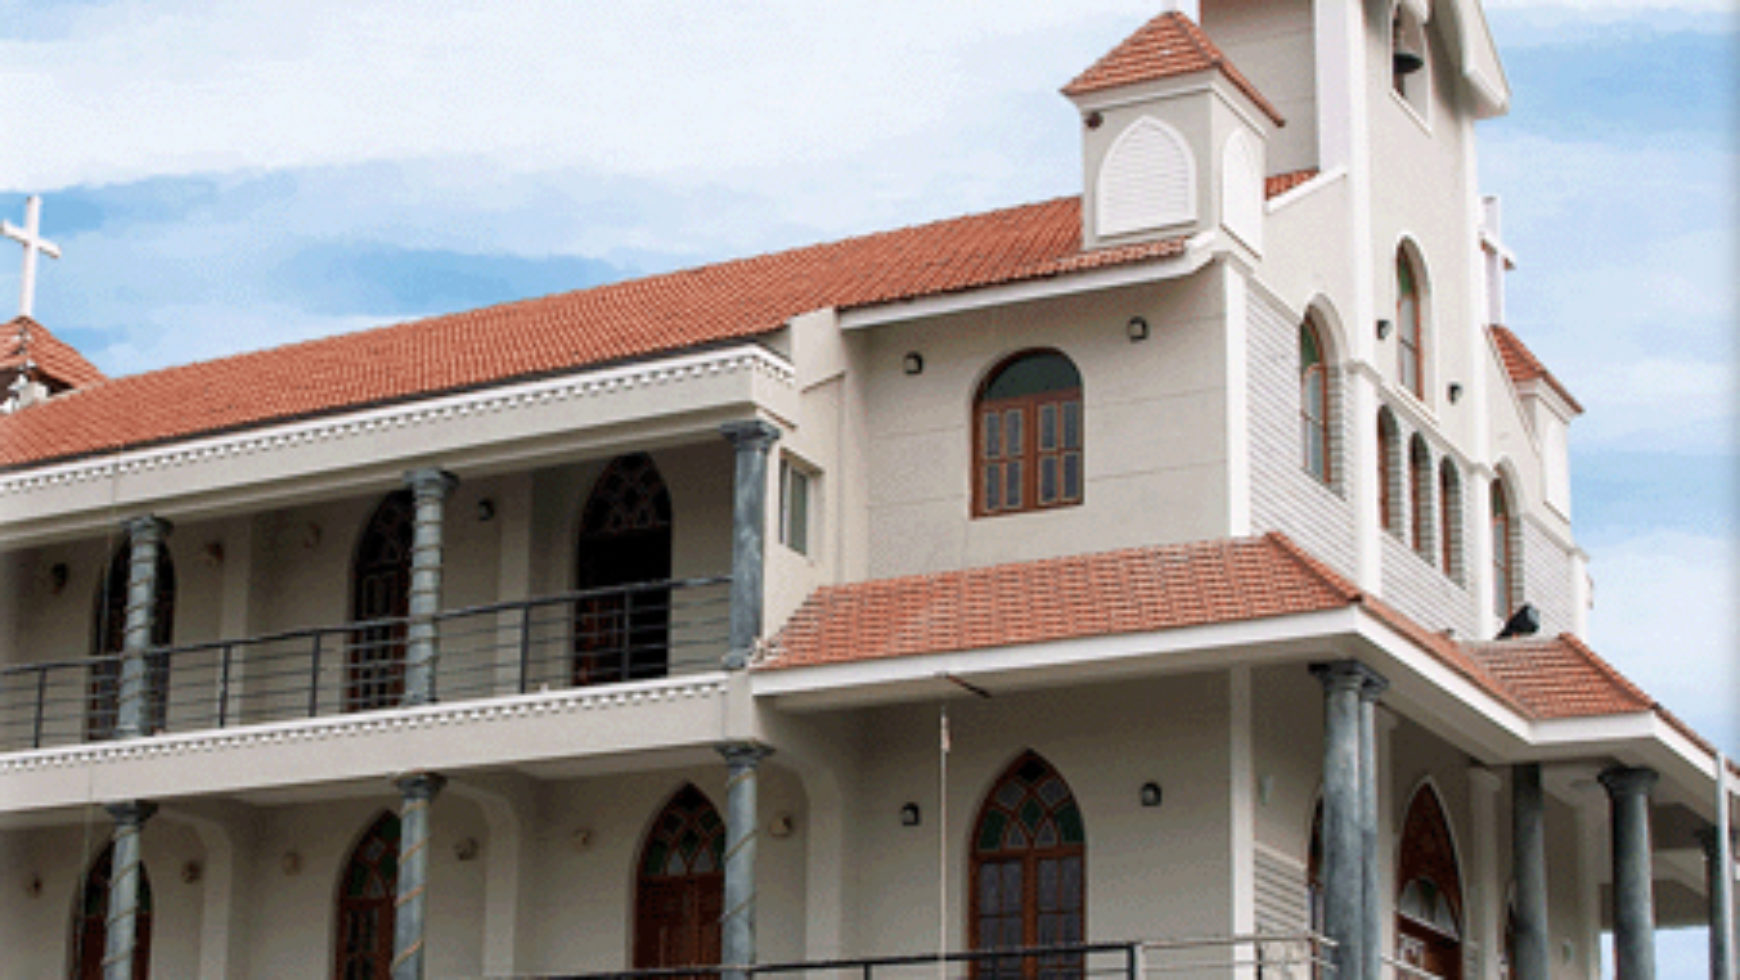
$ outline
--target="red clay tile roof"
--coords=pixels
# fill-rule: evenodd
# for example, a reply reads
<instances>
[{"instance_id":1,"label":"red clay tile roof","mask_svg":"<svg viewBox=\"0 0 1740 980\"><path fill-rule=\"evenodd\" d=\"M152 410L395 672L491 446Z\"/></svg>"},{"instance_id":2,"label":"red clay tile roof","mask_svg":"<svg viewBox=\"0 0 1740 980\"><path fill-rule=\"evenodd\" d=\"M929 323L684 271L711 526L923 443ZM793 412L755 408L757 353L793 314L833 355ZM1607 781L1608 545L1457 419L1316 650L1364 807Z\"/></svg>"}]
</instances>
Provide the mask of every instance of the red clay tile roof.
<instances>
[{"instance_id":1,"label":"red clay tile roof","mask_svg":"<svg viewBox=\"0 0 1740 980\"><path fill-rule=\"evenodd\" d=\"M1309 168L1266 177L1265 182L1265 198L1273 198L1285 193L1316 177L1319 173L1318 168Z\"/></svg>"},{"instance_id":2,"label":"red clay tile roof","mask_svg":"<svg viewBox=\"0 0 1740 980\"><path fill-rule=\"evenodd\" d=\"M49 330L30 317L18 316L0 328L0 372L8 374L23 364L27 358L35 364L37 376L53 389L86 387L107 380L106 376L74 348L53 335ZM28 351L25 343L28 331Z\"/></svg>"},{"instance_id":3,"label":"red clay tile roof","mask_svg":"<svg viewBox=\"0 0 1740 980\"><path fill-rule=\"evenodd\" d=\"M1258 619L1347 606L1351 597L1344 584L1323 575L1271 536L1193 544L1147 547L825 587L813 594L772 642L767 667L788 667L876 659Z\"/></svg>"},{"instance_id":4,"label":"red clay tile roof","mask_svg":"<svg viewBox=\"0 0 1740 980\"><path fill-rule=\"evenodd\" d=\"M1286 123L1278 111L1214 44L1195 22L1181 13L1173 11L1160 14L1125 40L1063 88L1064 94L1072 97L1126 85L1217 69L1279 127Z\"/></svg>"},{"instance_id":5,"label":"red clay tile roof","mask_svg":"<svg viewBox=\"0 0 1740 980\"><path fill-rule=\"evenodd\" d=\"M1584 409L1562 384L1512 331L1502 325L1492 324L1488 328L1507 373L1515 383L1520 384L1536 380L1543 380L1567 402L1574 411L1581 413Z\"/></svg>"},{"instance_id":6,"label":"red clay tile roof","mask_svg":"<svg viewBox=\"0 0 1740 980\"><path fill-rule=\"evenodd\" d=\"M1467 650L1513 692L1535 717L1549 719L1643 712L1653 709L1655 702L1570 633L1553 636L1464 644Z\"/></svg>"},{"instance_id":7,"label":"red clay tile roof","mask_svg":"<svg viewBox=\"0 0 1740 980\"><path fill-rule=\"evenodd\" d=\"M0 467L17 467L553 373L762 334L803 312L829 307L853 308L1182 255L1182 239L1082 253L1079 199L1065 198L830 243L114 379L0 420Z\"/></svg>"}]
</instances>

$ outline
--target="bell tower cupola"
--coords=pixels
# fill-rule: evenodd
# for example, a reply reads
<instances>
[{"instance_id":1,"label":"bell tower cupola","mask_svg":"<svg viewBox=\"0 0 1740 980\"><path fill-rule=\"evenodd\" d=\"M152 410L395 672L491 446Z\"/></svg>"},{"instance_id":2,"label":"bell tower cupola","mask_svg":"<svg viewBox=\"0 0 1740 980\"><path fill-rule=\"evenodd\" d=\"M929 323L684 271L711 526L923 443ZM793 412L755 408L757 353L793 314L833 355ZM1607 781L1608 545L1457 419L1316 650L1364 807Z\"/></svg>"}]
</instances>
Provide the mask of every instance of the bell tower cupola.
<instances>
[{"instance_id":1,"label":"bell tower cupola","mask_svg":"<svg viewBox=\"0 0 1740 980\"><path fill-rule=\"evenodd\" d=\"M1194 18L1196 3L1174 2L1061 90L1078 108L1083 126L1083 247L1087 250L1197 234L1218 228L1251 253L1261 253L1265 145L1270 133L1285 122L1278 112L1207 36Z\"/></svg>"}]
</instances>

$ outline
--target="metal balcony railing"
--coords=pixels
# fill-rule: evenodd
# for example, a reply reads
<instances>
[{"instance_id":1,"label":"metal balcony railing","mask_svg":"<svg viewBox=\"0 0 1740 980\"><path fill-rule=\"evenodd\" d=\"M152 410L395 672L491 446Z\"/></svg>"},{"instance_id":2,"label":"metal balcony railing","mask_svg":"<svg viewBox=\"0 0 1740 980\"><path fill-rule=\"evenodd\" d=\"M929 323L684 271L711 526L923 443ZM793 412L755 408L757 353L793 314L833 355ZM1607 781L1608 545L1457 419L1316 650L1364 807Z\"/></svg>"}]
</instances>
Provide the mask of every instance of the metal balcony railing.
<instances>
[{"instance_id":1,"label":"metal balcony railing","mask_svg":"<svg viewBox=\"0 0 1740 980\"><path fill-rule=\"evenodd\" d=\"M1270 933L1179 939L1053 945L991 950L758 964L736 969L748 975L776 980L1023 980L1226 980L1230 978L1260 978L1264 980L1329 980L1335 970L1324 956L1333 944L1324 936L1304 932L1284 934ZM542 980L712 980L734 968L706 965L574 974L542 975Z\"/></svg>"},{"instance_id":2,"label":"metal balcony railing","mask_svg":"<svg viewBox=\"0 0 1740 980\"><path fill-rule=\"evenodd\" d=\"M437 699L449 702L649 679L718 669L726 652L729 629L729 577L719 576L608 587L437 612L437 653L433 673ZM146 654L144 727L148 733L193 731L399 707L404 699L407 617L396 617L149 650ZM123 656L109 655L0 668L0 752L106 740L114 736Z\"/></svg>"}]
</instances>

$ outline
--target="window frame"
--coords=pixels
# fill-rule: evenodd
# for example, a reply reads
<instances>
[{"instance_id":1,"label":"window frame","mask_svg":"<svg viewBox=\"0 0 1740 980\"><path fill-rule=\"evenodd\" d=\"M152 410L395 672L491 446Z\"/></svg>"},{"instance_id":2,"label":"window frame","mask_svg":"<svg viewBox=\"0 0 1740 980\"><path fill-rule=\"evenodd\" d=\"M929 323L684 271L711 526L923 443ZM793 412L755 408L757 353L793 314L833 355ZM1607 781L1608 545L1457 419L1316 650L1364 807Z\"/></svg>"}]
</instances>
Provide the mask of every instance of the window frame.
<instances>
[{"instance_id":1,"label":"window frame","mask_svg":"<svg viewBox=\"0 0 1740 980\"><path fill-rule=\"evenodd\" d=\"M1418 265L1403 247L1398 249L1396 263L1396 314L1397 382L1402 388L1424 402L1425 394L1425 341L1424 290L1421 285L1422 279Z\"/></svg>"},{"instance_id":2,"label":"window frame","mask_svg":"<svg viewBox=\"0 0 1740 980\"><path fill-rule=\"evenodd\" d=\"M1512 495L1503 477L1492 480L1489 507L1493 578L1492 595L1495 615L1501 620L1507 619L1518 606L1518 565L1514 537L1516 529Z\"/></svg>"},{"instance_id":3,"label":"window frame","mask_svg":"<svg viewBox=\"0 0 1740 980\"><path fill-rule=\"evenodd\" d=\"M780 543L799 555L810 557L811 528L814 524L814 486L817 475L788 454L782 454L779 463L779 515L778 538Z\"/></svg>"},{"instance_id":4,"label":"window frame","mask_svg":"<svg viewBox=\"0 0 1740 980\"><path fill-rule=\"evenodd\" d=\"M1300 324L1300 408L1302 464L1307 473L1326 486L1333 486L1335 470L1332 454L1330 400L1328 362L1323 341L1323 333L1311 317L1307 316ZM1308 361L1307 340L1316 359ZM1314 458L1321 466L1313 466ZM1314 382L1317 390L1311 390Z\"/></svg>"},{"instance_id":5,"label":"window frame","mask_svg":"<svg viewBox=\"0 0 1740 980\"><path fill-rule=\"evenodd\" d=\"M1410 547L1417 554L1428 561L1432 561L1433 529L1431 525L1433 514L1433 469L1430 449L1422 435L1417 432L1409 440L1407 463L1408 495L1410 510L1408 522Z\"/></svg>"},{"instance_id":6,"label":"window frame","mask_svg":"<svg viewBox=\"0 0 1740 980\"><path fill-rule=\"evenodd\" d=\"M1054 348L1024 350L1002 360L986 375L973 400L971 421L972 435L971 487L972 517L994 517L1081 505L1085 500L1085 407L1079 369L1068 356ZM1049 389L1006 398L987 398L987 394L998 379L1020 362L1039 357L1055 357L1067 364L1078 380L1074 387ZM1012 413L1020 421L1020 448L987 458L987 418L994 412L998 419L1000 445L1008 445L1007 422ZM1006 467L1012 462L1020 467L1017 486L1022 498L1017 505L1008 505L1006 492L1000 492L997 507L988 506L987 467L996 466L1001 491L1009 486ZM1040 500L1042 465L1049 460L1056 460L1057 491L1051 500ZM1043 411L1055 407L1055 445L1050 450L1041 445ZM1076 461L1076 494L1067 494L1067 459L1072 453ZM1067 414L1072 407L1075 412L1075 445L1069 446Z\"/></svg>"}]
</instances>

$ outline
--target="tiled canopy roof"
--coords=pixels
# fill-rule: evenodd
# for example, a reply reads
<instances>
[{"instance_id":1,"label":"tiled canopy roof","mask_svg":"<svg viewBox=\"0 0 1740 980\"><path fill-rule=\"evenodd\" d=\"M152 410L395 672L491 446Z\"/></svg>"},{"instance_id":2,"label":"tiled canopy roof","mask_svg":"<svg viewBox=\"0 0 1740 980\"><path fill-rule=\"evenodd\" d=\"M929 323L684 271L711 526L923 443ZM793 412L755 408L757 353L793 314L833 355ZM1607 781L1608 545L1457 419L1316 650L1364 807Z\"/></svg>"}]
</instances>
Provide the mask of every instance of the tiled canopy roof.
<instances>
[{"instance_id":1,"label":"tiled canopy roof","mask_svg":"<svg viewBox=\"0 0 1740 980\"><path fill-rule=\"evenodd\" d=\"M563 294L534 299L115 379L0 419L0 467L14 467L548 374L766 333L802 312L831 307L852 308L1181 255L1184 241L1175 239L1082 253L1079 199L1065 198Z\"/></svg>"},{"instance_id":2,"label":"tiled canopy roof","mask_svg":"<svg viewBox=\"0 0 1740 980\"><path fill-rule=\"evenodd\" d=\"M19 316L0 327L0 372L8 375L29 360L35 364L37 376L53 389L85 387L107 380L106 376L75 349L55 336L31 317Z\"/></svg>"},{"instance_id":3,"label":"tiled canopy roof","mask_svg":"<svg viewBox=\"0 0 1740 980\"><path fill-rule=\"evenodd\" d=\"M1515 383L1520 384L1536 380L1542 380L1567 401L1573 410L1580 413L1584 409L1565 387L1515 334L1505 326L1494 324L1488 327L1507 373Z\"/></svg>"},{"instance_id":4,"label":"tiled canopy roof","mask_svg":"<svg viewBox=\"0 0 1740 980\"><path fill-rule=\"evenodd\" d=\"M1707 744L1572 635L1478 643L1462 642L1430 629L1352 584L1277 531L1259 537L1139 548L825 587L815 591L770 644L760 669L796 668L1248 621L1359 606L1460 675L1527 717L1547 719L1655 712L1699 745Z\"/></svg>"},{"instance_id":5,"label":"tiled canopy roof","mask_svg":"<svg viewBox=\"0 0 1740 980\"><path fill-rule=\"evenodd\" d=\"M1649 711L1655 702L1571 634L1466 644L1469 652L1495 676L1538 718L1564 718Z\"/></svg>"},{"instance_id":6,"label":"tiled canopy roof","mask_svg":"<svg viewBox=\"0 0 1740 980\"><path fill-rule=\"evenodd\" d=\"M1270 176L1265 179L1265 198L1274 198L1291 190L1318 176L1319 172L1318 168L1309 168Z\"/></svg>"},{"instance_id":7,"label":"tiled canopy roof","mask_svg":"<svg viewBox=\"0 0 1740 980\"><path fill-rule=\"evenodd\" d=\"M1217 69L1279 127L1286 122L1277 110L1189 17L1174 11L1164 13L1154 18L1064 87L1063 92L1072 97L1121 86Z\"/></svg>"}]
</instances>

